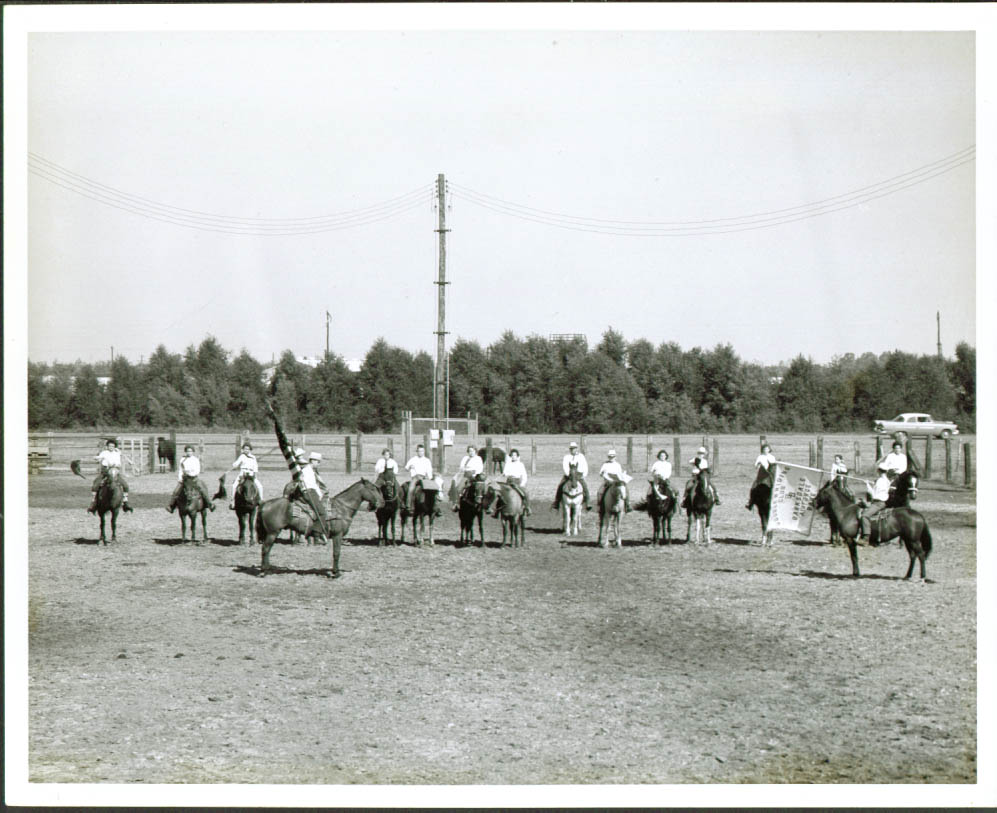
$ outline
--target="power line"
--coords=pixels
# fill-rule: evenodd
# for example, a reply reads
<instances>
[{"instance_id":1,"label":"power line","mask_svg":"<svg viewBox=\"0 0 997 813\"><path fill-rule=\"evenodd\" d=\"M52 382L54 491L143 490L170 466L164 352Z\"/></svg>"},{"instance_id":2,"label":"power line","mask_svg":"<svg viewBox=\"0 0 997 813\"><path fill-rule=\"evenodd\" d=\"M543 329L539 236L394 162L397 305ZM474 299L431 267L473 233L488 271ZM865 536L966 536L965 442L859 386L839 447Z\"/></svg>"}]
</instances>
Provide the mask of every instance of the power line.
<instances>
[{"instance_id":1,"label":"power line","mask_svg":"<svg viewBox=\"0 0 997 813\"><path fill-rule=\"evenodd\" d=\"M513 203L453 183L454 195L483 208L524 220L576 231L623 236L690 236L729 233L776 226L851 208L925 182L975 160L975 146L911 171L853 191L811 203L773 211L741 216L708 220L669 222L597 219L557 213Z\"/></svg>"}]
</instances>

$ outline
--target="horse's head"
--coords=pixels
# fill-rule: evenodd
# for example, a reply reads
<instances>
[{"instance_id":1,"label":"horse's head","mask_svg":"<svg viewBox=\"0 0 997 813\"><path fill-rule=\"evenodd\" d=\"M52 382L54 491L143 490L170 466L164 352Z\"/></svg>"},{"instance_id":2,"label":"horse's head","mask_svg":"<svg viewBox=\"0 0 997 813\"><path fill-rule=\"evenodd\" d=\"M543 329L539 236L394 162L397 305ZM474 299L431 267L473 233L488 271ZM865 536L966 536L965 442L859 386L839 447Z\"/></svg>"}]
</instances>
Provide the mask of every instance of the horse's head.
<instances>
[{"instance_id":1,"label":"horse's head","mask_svg":"<svg viewBox=\"0 0 997 813\"><path fill-rule=\"evenodd\" d=\"M832 480L824 484L817 492L814 503L816 508L819 510L824 510L830 503L829 493L831 489L837 489L836 481Z\"/></svg>"},{"instance_id":2,"label":"horse's head","mask_svg":"<svg viewBox=\"0 0 997 813\"><path fill-rule=\"evenodd\" d=\"M462 501L472 504L477 507L481 506L483 502L487 488L487 483L483 478L477 477L469 482L464 488L461 495Z\"/></svg>"},{"instance_id":3,"label":"horse's head","mask_svg":"<svg viewBox=\"0 0 997 813\"><path fill-rule=\"evenodd\" d=\"M384 506L384 498L380 489L371 482L363 478L359 482L361 500L368 502L368 510L372 511Z\"/></svg>"}]
</instances>

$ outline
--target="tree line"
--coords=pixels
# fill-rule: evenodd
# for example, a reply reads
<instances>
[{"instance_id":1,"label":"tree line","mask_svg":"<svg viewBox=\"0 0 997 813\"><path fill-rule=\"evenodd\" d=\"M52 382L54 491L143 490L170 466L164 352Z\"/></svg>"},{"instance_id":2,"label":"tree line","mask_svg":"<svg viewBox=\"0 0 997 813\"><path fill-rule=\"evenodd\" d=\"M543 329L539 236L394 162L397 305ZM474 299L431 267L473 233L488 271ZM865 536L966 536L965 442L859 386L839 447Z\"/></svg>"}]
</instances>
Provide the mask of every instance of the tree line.
<instances>
[{"instance_id":1,"label":"tree line","mask_svg":"<svg viewBox=\"0 0 997 813\"><path fill-rule=\"evenodd\" d=\"M678 433L863 431L871 428L871 422L905 411L921 411L956 420L963 431L975 431L976 348L959 343L953 360L896 351L881 354L843 355L822 366L801 355L780 366L743 362L729 344L684 350L672 341L655 346L645 339L630 341L611 328L592 349L584 339L560 340L506 333L488 347L461 338L450 349L449 409L454 418L476 413L483 433ZM264 409L268 369L244 350L237 355L225 350L214 336L178 355L160 345L143 365L119 356L109 365L34 363L28 364L28 413L30 429L86 428L270 429ZM370 347L358 372L350 371L342 357L332 354L313 367L298 361L289 349L278 360L276 399L287 426L297 431L397 432L402 410L432 416L434 360L425 352L413 354L381 339Z\"/></svg>"}]
</instances>

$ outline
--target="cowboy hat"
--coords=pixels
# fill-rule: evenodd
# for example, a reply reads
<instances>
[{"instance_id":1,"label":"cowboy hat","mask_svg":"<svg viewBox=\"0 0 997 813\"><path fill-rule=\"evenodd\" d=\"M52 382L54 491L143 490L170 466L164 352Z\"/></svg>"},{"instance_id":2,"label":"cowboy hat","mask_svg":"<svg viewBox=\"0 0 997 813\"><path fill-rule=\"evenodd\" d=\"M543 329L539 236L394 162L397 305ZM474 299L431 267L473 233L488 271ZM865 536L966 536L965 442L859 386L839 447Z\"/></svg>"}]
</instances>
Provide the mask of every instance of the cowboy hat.
<instances>
[{"instance_id":1,"label":"cowboy hat","mask_svg":"<svg viewBox=\"0 0 997 813\"><path fill-rule=\"evenodd\" d=\"M322 458L321 453L315 452L311 452L308 457L308 460L311 461L321 462Z\"/></svg>"},{"instance_id":2,"label":"cowboy hat","mask_svg":"<svg viewBox=\"0 0 997 813\"><path fill-rule=\"evenodd\" d=\"M569 448L578 448L578 443L572 440L569 444Z\"/></svg>"},{"instance_id":3,"label":"cowboy hat","mask_svg":"<svg viewBox=\"0 0 997 813\"><path fill-rule=\"evenodd\" d=\"M700 446L698 450L697 454L708 454L708 450L704 446Z\"/></svg>"},{"instance_id":4,"label":"cowboy hat","mask_svg":"<svg viewBox=\"0 0 997 813\"><path fill-rule=\"evenodd\" d=\"M616 451L611 449L607 452L607 456L611 457L615 457L616 455Z\"/></svg>"},{"instance_id":5,"label":"cowboy hat","mask_svg":"<svg viewBox=\"0 0 997 813\"><path fill-rule=\"evenodd\" d=\"M298 460L307 459L307 456L305 450L299 447L295 448L293 454L295 459Z\"/></svg>"}]
</instances>

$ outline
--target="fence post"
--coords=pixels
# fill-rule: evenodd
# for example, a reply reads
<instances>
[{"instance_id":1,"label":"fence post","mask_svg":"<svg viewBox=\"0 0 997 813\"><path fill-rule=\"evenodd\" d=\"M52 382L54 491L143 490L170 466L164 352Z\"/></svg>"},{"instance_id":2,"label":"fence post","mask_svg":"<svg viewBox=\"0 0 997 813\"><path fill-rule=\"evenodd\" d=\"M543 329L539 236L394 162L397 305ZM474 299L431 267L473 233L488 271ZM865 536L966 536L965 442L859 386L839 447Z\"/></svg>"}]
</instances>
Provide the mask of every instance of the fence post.
<instances>
[{"instance_id":1,"label":"fence post","mask_svg":"<svg viewBox=\"0 0 997 813\"><path fill-rule=\"evenodd\" d=\"M824 437L818 435L816 442L816 468L823 469L823 455Z\"/></svg>"},{"instance_id":2,"label":"fence post","mask_svg":"<svg viewBox=\"0 0 997 813\"><path fill-rule=\"evenodd\" d=\"M389 436L387 440L386 447L388 448L392 458L394 457L394 448L393 437Z\"/></svg>"},{"instance_id":3,"label":"fence post","mask_svg":"<svg viewBox=\"0 0 997 813\"><path fill-rule=\"evenodd\" d=\"M154 435L149 436L149 473L153 474L157 472L158 464L157 441L155 434Z\"/></svg>"},{"instance_id":4,"label":"fence post","mask_svg":"<svg viewBox=\"0 0 997 813\"><path fill-rule=\"evenodd\" d=\"M652 443L652 439L650 435L648 435L646 445L646 468L649 472L653 461L654 460Z\"/></svg>"},{"instance_id":5,"label":"fence post","mask_svg":"<svg viewBox=\"0 0 997 813\"><path fill-rule=\"evenodd\" d=\"M431 441L431 433L429 429L427 429L424 435L423 443L425 448L426 455L433 461L433 453ZM434 473L436 473L435 468L434 469Z\"/></svg>"},{"instance_id":6,"label":"fence post","mask_svg":"<svg viewBox=\"0 0 997 813\"><path fill-rule=\"evenodd\" d=\"M908 446L904 449L909 461L912 461L916 470L923 476L924 476L925 467L919 459L914 450L908 443ZM911 466L908 463L908 468Z\"/></svg>"},{"instance_id":7,"label":"fence post","mask_svg":"<svg viewBox=\"0 0 997 813\"><path fill-rule=\"evenodd\" d=\"M363 439L363 434L360 432L357 433L356 448L356 470L361 472L363 463L363 447L362 443Z\"/></svg>"},{"instance_id":8,"label":"fence post","mask_svg":"<svg viewBox=\"0 0 997 813\"><path fill-rule=\"evenodd\" d=\"M627 450L627 463L626 468L627 472L633 471L633 437L628 435L626 448Z\"/></svg>"},{"instance_id":9,"label":"fence post","mask_svg":"<svg viewBox=\"0 0 997 813\"><path fill-rule=\"evenodd\" d=\"M930 479L932 475L932 454L933 438L929 435L926 439L924 469L923 475L926 479Z\"/></svg>"},{"instance_id":10,"label":"fence post","mask_svg":"<svg viewBox=\"0 0 997 813\"><path fill-rule=\"evenodd\" d=\"M816 454L814 441L809 441L809 466L814 469L816 462Z\"/></svg>"},{"instance_id":11,"label":"fence post","mask_svg":"<svg viewBox=\"0 0 997 813\"><path fill-rule=\"evenodd\" d=\"M507 433L505 436L505 443L504 450L507 456L508 456L511 446L510 437Z\"/></svg>"},{"instance_id":12,"label":"fence post","mask_svg":"<svg viewBox=\"0 0 997 813\"><path fill-rule=\"evenodd\" d=\"M176 433L175 429L170 429L169 434L169 438L173 448L174 452L170 465L170 472L176 472L177 458L180 456L177 454L176 441Z\"/></svg>"},{"instance_id":13,"label":"fence post","mask_svg":"<svg viewBox=\"0 0 997 813\"><path fill-rule=\"evenodd\" d=\"M853 445L853 473L857 475L861 474L861 447L859 442L855 441Z\"/></svg>"},{"instance_id":14,"label":"fence post","mask_svg":"<svg viewBox=\"0 0 997 813\"><path fill-rule=\"evenodd\" d=\"M352 453L351 444L352 438L348 435L344 437L345 451L345 469L347 474L352 473Z\"/></svg>"},{"instance_id":15,"label":"fence post","mask_svg":"<svg viewBox=\"0 0 997 813\"><path fill-rule=\"evenodd\" d=\"M486 453L484 459L484 471L486 475L491 471L490 467L492 462L493 448L492 437L486 437L485 447Z\"/></svg>"},{"instance_id":16,"label":"fence post","mask_svg":"<svg viewBox=\"0 0 997 813\"><path fill-rule=\"evenodd\" d=\"M767 434L763 433L759 435L759 447L767 443Z\"/></svg>"},{"instance_id":17,"label":"fence post","mask_svg":"<svg viewBox=\"0 0 997 813\"><path fill-rule=\"evenodd\" d=\"M883 457L883 440L881 435L877 435L875 439L876 443L876 451L875 456L874 465L880 461Z\"/></svg>"},{"instance_id":18,"label":"fence post","mask_svg":"<svg viewBox=\"0 0 997 813\"><path fill-rule=\"evenodd\" d=\"M587 448L586 435L582 434L579 441L581 453L587 456Z\"/></svg>"},{"instance_id":19,"label":"fence post","mask_svg":"<svg viewBox=\"0 0 997 813\"><path fill-rule=\"evenodd\" d=\"M971 450L970 443L963 443L964 478L964 482L967 487L971 485L972 481Z\"/></svg>"},{"instance_id":20,"label":"fence post","mask_svg":"<svg viewBox=\"0 0 997 813\"><path fill-rule=\"evenodd\" d=\"M535 437L531 437L531 475L536 475L536 470L537 446Z\"/></svg>"},{"instance_id":21,"label":"fence post","mask_svg":"<svg viewBox=\"0 0 997 813\"><path fill-rule=\"evenodd\" d=\"M945 480L947 483L951 483L953 479L953 466L952 443L951 438L946 438L944 442L945 444Z\"/></svg>"},{"instance_id":22,"label":"fence post","mask_svg":"<svg viewBox=\"0 0 997 813\"><path fill-rule=\"evenodd\" d=\"M203 462L204 456L204 451L205 445L203 437L198 438L198 456ZM202 468L204 465L202 461Z\"/></svg>"},{"instance_id":23,"label":"fence post","mask_svg":"<svg viewBox=\"0 0 997 813\"><path fill-rule=\"evenodd\" d=\"M714 438L713 443L713 460L711 464L713 474L719 475L720 471L720 467L719 463L720 457L720 447L718 439Z\"/></svg>"},{"instance_id":24,"label":"fence post","mask_svg":"<svg viewBox=\"0 0 997 813\"><path fill-rule=\"evenodd\" d=\"M680 440L677 436L673 438L673 469L677 474L681 469L681 451Z\"/></svg>"}]
</instances>

